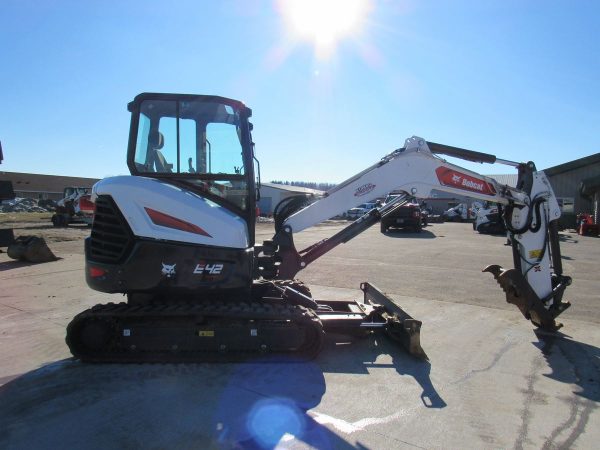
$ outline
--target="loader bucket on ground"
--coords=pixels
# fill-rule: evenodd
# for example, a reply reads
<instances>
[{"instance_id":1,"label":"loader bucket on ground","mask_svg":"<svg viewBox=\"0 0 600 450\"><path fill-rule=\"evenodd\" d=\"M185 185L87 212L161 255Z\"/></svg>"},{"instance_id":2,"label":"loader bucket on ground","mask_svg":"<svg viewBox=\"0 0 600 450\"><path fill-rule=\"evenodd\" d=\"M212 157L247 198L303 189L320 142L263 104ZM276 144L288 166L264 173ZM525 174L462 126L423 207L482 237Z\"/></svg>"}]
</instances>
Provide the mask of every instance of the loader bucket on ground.
<instances>
[{"instance_id":1,"label":"loader bucket on ground","mask_svg":"<svg viewBox=\"0 0 600 450\"><path fill-rule=\"evenodd\" d=\"M0 229L0 247L7 247L14 242L14 233L13 229Z\"/></svg>"},{"instance_id":2,"label":"loader bucket on ground","mask_svg":"<svg viewBox=\"0 0 600 450\"><path fill-rule=\"evenodd\" d=\"M49 248L43 238L32 236L21 236L16 238L12 244L8 246L7 253L10 258L22 261L34 263L40 263L54 261L58 259Z\"/></svg>"},{"instance_id":3,"label":"loader bucket on ground","mask_svg":"<svg viewBox=\"0 0 600 450\"><path fill-rule=\"evenodd\" d=\"M517 306L525 318L541 329L552 332L556 331L562 327L562 324L555 321L555 318L571 305L567 302L560 302L551 309L547 309L542 301L537 295L525 278L518 270L514 269L505 270L500 265L490 265L483 269L483 272L490 272L502 288L506 295L506 301Z\"/></svg>"},{"instance_id":4,"label":"loader bucket on ground","mask_svg":"<svg viewBox=\"0 0 600 450\"><path fill-rule=\"evenodd\" d=\"M421 346L420 341L420 331L422 322L413 318L405 311L388 297L380 290L372 284L365 282L360 287L364 294L364 302L367 304L381 305L385 311L381 315L386 319L387 325L385 329L387 336L398 342L412 355L418 358L428 360L429 358Z\"/></svg>"}]
</instances>

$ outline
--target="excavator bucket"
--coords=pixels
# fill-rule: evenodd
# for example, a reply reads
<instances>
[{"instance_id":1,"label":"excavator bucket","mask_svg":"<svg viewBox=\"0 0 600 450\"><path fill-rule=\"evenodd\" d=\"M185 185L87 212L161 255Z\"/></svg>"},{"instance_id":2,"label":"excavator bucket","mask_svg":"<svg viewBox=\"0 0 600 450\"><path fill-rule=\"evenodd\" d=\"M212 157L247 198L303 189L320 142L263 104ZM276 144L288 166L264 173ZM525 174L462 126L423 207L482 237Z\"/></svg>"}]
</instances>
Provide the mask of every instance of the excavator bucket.
<instances>
[{"instance_id":1,"label":"excavator bucket","mask_svg":"<svg viewBox=\"0 0 600 450\"><path fill-rule=\"evenodd\" d=\"M12 244L8 246L7 253L10 258L22 261L34 263L40 263L54 261L58 259L53 253L47 245L44 239L36 236L21 236L16 238Z\"/></svg>"},{"instance_id":2,"label":"excavator bucket","mask_svg":"<svg viewBox=\"0 0 600 450\"><path fill-rule=\"evenodd\" d=\"M506 294L506 301L517 306L525 318L529 320L535 325L540 328L547 331L554 332L561 328L563 324L555 322L555 318L571 305L567 302L561 302L552 309L547 309L542 301L537 295L525 278L519 271L513 268L507 270L498 265L489 265L482 271L492 273L494 277Z\"/></svg>"}]
</instances>

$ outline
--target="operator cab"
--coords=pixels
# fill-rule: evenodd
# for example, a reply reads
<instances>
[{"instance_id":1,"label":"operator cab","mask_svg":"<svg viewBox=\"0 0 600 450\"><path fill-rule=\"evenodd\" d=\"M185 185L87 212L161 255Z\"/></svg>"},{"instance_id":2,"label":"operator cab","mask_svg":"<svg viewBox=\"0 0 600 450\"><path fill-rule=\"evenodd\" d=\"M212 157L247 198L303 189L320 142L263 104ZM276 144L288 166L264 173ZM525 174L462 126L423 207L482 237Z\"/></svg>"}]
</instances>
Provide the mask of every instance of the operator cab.
<instances>
[{"instance_id":1,"label":"operator cab","mask_svg":"<svg viewBox=\"0 0 600 450\"><path fill-rule=\"evenodd\" d=\"M252 111L239 101L216 96L143 93L138 96L127 106L132 115L127 162L131 174L160 179L175 185L179 185L228 209L245 218L253 229L255 196L252 138L250 133L252 126L248 120Z\"/></svg>"}]
</instances>

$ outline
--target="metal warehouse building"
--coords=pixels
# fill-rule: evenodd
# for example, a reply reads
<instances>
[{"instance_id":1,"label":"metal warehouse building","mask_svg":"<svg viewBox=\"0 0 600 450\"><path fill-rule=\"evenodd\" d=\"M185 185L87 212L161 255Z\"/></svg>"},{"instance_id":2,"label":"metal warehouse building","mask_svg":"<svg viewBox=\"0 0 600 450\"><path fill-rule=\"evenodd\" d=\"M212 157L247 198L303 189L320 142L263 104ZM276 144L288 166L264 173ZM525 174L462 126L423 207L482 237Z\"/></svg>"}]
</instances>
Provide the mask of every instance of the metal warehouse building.
<instances>
[{"instance_id":1,"label":"metal warehouse building","mask_svg":"<svg viewBox=\"0 0 600 450\"><path fill-rule=\"evenodd\" d=\"M595 223L598 223L598 205L600 197L600 152L583 158L549 168L544 170L552 185L555 194L559 201L562 210L561 225L570 228L576 228L576 215L580 213L589 213L595 216Z\"/></svg>"},{"instance_id":2,"label":"metal warehouse building","mask_svg":"<svg viewBox=\"0 0 600 450\"><path fill-rule=\"evenodd\" d=\"M58 200L63 198L63 191L66 186L91 188L100 179L89 178L61 176L0 171L0 181L4 180L12 182L13 188L17 197L39 199L47 199ZM299 194L310 195L320 195L324 193L318 190L295 186L270 183L262 183L260 191L261 197L259 203L259 207L262 214L270 215L277 204L285 198Z\"/></svg>"},{"instance_id":3,"label":"metal warehouse building","mask_svg":"<svg viewBox=\"0 0 600 450\"><path fill-rule=\"evenodd\" d=\"M99 179L36 174L11 172L0 172L0 181L8 181L12 182L13 188L17 197L28 198L33 198L38 200L45 199L59 200L63 198L63 192L65 187L78 187L91 188Z\"/></svg>"},{"instance_id":4,"label":"metal warehouse building","mask_svg":"<svg viewBox=\"0 0 600 450\"><path fill-rule=\"evenodd\" d=\"M564 228L576 229L576 215L580 213L588 213L593 216L596 224L600 222L600 152L592 155L552 167L544 169L544 173L548 176L562 211L560 223ZM444 209L459 203L466 203L469 207L474 200L468 197L455 196L451 197L441 191L433 190L431 199L426 199L428 205L434 209L434 213L441 214ZM507 175L485 175L489 177L494 178L498 183L516 187L517 173Z\"/></svg>"}]
</instances>

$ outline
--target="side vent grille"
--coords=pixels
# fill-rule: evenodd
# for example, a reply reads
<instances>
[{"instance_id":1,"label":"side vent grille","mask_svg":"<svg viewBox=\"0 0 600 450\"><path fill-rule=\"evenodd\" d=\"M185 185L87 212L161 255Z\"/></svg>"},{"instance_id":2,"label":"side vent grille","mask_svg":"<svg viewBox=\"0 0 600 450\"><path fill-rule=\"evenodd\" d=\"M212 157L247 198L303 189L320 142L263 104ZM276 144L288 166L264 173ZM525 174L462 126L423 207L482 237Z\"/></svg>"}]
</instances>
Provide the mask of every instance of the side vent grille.
<instances>
[{"instance_id":1,"label":"side vent grille","mask_svg":"<svg viewBox=\"0 0 600 450\"><path fill-rule=\"evenodd\" d=\"M96 208L91 232L90 247L90 256L93 261L108 263L119 263L124 259L130 250L133 242L132 235L128 225L111 197L104 195L96 197Z\"/></svg>"}]
</instances>

